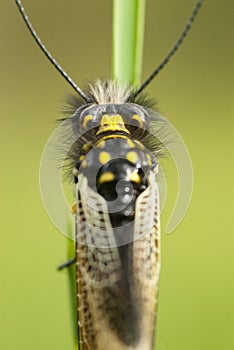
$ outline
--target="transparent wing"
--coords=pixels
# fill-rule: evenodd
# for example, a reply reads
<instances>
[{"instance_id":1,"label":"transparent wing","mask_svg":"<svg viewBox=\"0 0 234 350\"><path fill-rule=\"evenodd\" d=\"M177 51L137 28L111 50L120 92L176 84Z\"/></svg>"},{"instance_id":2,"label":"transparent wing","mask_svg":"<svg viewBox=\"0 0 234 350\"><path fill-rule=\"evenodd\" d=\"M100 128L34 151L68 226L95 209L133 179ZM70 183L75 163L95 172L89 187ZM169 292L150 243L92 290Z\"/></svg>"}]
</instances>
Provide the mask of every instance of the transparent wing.
<instances>
[{"instance_id":1,"label":"transparent wing","mask_svg":"<svg viewBox=\"0 0 234 350\"><path fill-rule=\"evenodd\" d=\"M76 235L77 247L77 275L78 309L80 344L81 350L95 349L99 350L103 349L103 344L108 348L115 350L138 349L151 349L153 343L155 323L155 313L157 293L157 283L159 271L159 218L158 191L155 179L155 174L151 173L150 182L148 187L137 200L136 209L136 219L133 225L134 233L134 241L119 247L116 242L116 230L112 228L105 200L98 194L89 188L85 177L80 176L77 191L77 218L76 223L77 231ZM132 228L127 226L126 231ZM134 342L135 347L131 347Z\"/></svg>"}]
</instances>

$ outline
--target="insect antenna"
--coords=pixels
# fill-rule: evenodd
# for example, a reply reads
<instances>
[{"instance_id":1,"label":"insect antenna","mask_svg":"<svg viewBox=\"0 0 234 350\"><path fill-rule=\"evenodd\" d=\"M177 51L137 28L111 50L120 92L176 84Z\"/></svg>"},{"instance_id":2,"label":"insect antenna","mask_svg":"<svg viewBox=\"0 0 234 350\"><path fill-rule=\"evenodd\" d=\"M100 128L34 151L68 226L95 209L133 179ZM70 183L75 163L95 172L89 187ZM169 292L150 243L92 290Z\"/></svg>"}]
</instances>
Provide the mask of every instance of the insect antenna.
<instances>
[{"instance_id":1,"label":"insect antenna","mask_svg":"<svg viewBox=\"0 0 234 350\"><path fill-rule=\"evenodd\" d=\"M159 65L151 74L140 87L130 98L134 100L146 87L155 77L165 66L169 61L178 49L182 43L191 28L193 23L195 19L204 0L198 0L195 5L189 18L181 34L175 44L172 48L167 55Z\"/></svg>"},{"instance_id":2,"label":"insect antenna","mask_svg":"<svg viewBox=\"0 0 234 350\"><path fill-rule=\"evenodd\" d=\"M66 80L76 91L87 103L91 102L91 100L75 83L67 73L63 69L57 62L47 49L37 34L32 25L24 9L20 0L15 0L18 8L22 16L24 21L28 27L29 31L40 48L45 55L53 65Z\"/></svg>"}]
</instances>

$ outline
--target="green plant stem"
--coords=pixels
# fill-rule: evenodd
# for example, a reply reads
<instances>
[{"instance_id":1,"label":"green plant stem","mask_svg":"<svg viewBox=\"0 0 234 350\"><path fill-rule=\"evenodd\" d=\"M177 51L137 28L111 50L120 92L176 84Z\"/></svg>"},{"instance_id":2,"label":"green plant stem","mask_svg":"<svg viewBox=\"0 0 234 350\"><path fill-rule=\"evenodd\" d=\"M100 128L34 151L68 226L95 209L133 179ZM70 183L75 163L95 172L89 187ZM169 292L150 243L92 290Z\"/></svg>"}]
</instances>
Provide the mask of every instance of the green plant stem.
<instances>
[{"instance_id":1,"label":"green plant stem","mask_svg":"<svg viewBox=\"0 0 234 350\"><path fill-rule=\"evenodd\" d=\"M147 1L143 0L113 0L113 55L112 59L113 61L112 72L113 78L121 82L127 82L136 87L140 85L141 77L143 52L144 34L145 6Z\"/></svg>"}]
</instances>

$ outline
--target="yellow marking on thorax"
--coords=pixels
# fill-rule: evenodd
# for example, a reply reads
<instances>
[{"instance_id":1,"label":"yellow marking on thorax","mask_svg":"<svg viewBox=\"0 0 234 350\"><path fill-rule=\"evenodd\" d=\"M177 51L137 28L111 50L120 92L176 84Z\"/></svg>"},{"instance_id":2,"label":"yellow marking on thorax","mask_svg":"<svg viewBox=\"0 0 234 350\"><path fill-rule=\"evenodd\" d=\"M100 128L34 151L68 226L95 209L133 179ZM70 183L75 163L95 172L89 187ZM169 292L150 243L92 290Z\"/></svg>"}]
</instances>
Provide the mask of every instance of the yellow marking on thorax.
<instances>
[{"instance_id":1,"label":"yellow marking on thorax","mask_svg":"<svg viewBox=\"0 0 234 350\"><path fill-rule=\"evenodd\" d=\"M138 156L136 152L135 151L131 151L126 154L126 159L135 164L137 162L138 158Z\"/></svg>"},{"instance_id":2,"label":"yellow marking on thorax","mask_svg":"<svg viewBox=\"0 0 234 350\"><path fill-rule=\"evenodd\" d=\"M141 180L139 175L138 173L134 171L135 172L130 173L128 177L130 181L137 183L140 183L140 179Z\"/></svg>"},{"instance_id":3,"label":"yellow marking on thorax","mask_svg":"<svg viewBox=\"0 0 234 350\"><path fill-rule=\"evenodd\" d=\"M107 115L103 115L101 120L99 129L96 134L97 135L99 135L101 133L111 131L121 131L129 134L130 133L126 128L123 119L120 114L114 115L109 115L105 114Z\"/></svg>"},{"instance_id":4,"label":"yellow marking on thorax","mask_svg":"<svg viewBox=\"0 0 234 350\"><path fill-rule=\"evenodd\" d=\"M103 164L109 161L110 159L110 154L107 152L104 151L100 153L99 156L99 160L101 164Z\"/></svg>"},{"instance_id":5,"label":"yellow marking on thorax","mask_svg":"<svg viewBox=\"0 0 234 350\"><path fill-rule=\"evenodd\" d=\"M110 182L114 180L115 179L115 175L111 172L105 172L107 173L103 173L100 177L98 183L101 184L108 182Z\"/></svg>"},{"instance_id":6,"label":"yellow marking on thorax","mask_svg":"<svg viewBox=\"0 0 234 350\"><path fill-rule=\"evenodd\" d=\"M82 146L82 151L86 153L92 148L92 146L90 142L88 143L86 143L86 144Z\"/></svg>"},{"instance_id":7,"label":"yellow marking on thorax","mask_svg":"<svg viewBox=\"0 0 234 350\"><path fill-rule=\"evenodd\" d=\"M127 140L127 144L128 142L129 147L134 148L135 146L134 142L132 140L128 138Z\"/></svg>"},{"instance_id":8,"label":"yellow marking on thorax","mask_svg":"<svg viewBox=\"0 0 234 350\"><path fill-rule=\"evenodd\" d=\"M96 145L98 148L104 148L105 146L105 140L101 139L101 141L100 139Z\"/></svg>"}]
</instances>

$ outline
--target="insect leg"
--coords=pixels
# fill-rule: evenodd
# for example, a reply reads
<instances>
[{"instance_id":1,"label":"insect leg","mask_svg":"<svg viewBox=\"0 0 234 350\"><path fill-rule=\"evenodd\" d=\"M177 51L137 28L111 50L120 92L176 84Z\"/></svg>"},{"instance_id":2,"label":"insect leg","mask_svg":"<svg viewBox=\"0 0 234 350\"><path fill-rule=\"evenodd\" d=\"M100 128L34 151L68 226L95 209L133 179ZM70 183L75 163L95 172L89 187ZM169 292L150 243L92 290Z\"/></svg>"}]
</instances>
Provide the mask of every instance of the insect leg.
<instances>
[{"instance_id":1,"label":"insect leg","mask_svg":"<svg viewBox=\"0 0 234 350\"><path fill-rule=\"evenodd\" d=\"M62 264L57 267L57 270L61 271L62 270L65 268L66 268L70 267L74 262L75 264L76 258L73 258L69 260Z\"/></svg>"}]
</instances>

